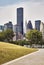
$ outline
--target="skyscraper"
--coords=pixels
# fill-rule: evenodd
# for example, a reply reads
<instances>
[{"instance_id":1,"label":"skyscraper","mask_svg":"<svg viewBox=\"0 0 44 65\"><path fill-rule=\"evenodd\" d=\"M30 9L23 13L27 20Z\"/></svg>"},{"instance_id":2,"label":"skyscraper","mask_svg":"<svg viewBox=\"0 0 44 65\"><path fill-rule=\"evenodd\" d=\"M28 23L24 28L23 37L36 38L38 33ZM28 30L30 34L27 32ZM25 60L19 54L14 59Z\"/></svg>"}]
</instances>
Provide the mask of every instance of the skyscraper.
<instances>
[{"instance_id":1,"label":"skyscraper","mask_svg":"<svg viewBox=\"0 0 44 65\"><path fill-rule=\"evenodd\" d=\"M36 20L35 23L35 29L39 31L40 31L40 28L41 20Z\"/></svg>"},{"instance_id":2,"label":"skyscraper","mask_svg":"<svg viewBox=\"0 0 44 65\"><path fill-rule=\"evenodd\" d=\"M27 29L31 29L29 30L33 29L31 21L29 20L28 24L27 25Z\"/></svg>"},{"instance_id":3,"label":"skyscraper","mask_svg":"<svg viewBox=\"0 0 44 65\"><path fill-rule=\"evenodd\" d=\"M18 26L19 30L18 32L20 32L23 36L23 8L21 7L19 8L17 8L17 24L19 27Z\"/></svg>"}]
</instances>

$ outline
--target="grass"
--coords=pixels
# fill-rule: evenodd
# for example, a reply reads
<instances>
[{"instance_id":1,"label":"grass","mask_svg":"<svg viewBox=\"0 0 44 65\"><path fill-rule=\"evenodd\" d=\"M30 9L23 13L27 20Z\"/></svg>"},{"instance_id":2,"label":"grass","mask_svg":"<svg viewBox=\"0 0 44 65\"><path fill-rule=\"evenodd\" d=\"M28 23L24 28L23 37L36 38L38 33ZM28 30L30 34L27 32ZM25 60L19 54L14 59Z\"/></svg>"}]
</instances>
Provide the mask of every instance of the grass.
<instances>
[{"instance_id":1,"label":"grass","mask_svg":"<svg viewBox=\"0 0 44 65\"><path fill-rule=\"evenodd\" d=\"M37 49L28 48L16 45L3 42L0 42L0 64L3 64L4 63L12 60L20 57L33 52L37 50Z\"/></svg>"}]
</instances>

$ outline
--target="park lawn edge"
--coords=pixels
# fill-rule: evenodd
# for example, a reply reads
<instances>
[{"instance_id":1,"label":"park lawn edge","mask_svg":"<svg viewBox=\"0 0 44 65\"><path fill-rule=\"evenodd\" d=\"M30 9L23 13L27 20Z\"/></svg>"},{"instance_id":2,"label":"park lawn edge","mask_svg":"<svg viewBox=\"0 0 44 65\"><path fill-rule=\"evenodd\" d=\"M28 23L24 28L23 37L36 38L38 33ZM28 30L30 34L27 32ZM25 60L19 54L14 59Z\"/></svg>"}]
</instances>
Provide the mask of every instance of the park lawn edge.
<instances>
[{"instance_id":1,"label":"park lawn edge","mask_svg":"<svg viewBox=\"0 0 44 65\"><path fill-rule=\"evenodd\" d=\"M24 47L16 45L3 42L0 42L0 64L2 64L10 61L18 58L31 53L37 51L39 49L30 48L32 49Z\"/></svg>"}]
</instances>

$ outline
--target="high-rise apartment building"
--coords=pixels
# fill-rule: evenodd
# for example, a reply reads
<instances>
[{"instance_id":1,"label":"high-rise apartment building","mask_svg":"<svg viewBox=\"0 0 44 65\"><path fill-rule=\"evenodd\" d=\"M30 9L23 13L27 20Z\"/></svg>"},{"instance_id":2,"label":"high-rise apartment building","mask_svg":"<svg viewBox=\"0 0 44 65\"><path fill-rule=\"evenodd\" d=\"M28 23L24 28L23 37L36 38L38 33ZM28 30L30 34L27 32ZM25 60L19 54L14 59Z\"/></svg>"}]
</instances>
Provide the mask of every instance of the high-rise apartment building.
<instances>
[{"instance_id":1,"label":"high-rise apartment building","mask_svg":"<svg viewBox=\"0 0 44 65\"><path fill-rule=\"evenodd\" d=\"M41 20L36 20L35 23L35 29L39 31L40 31L40 28Z\"/></svg>"},{"instance_id":2,"label":"high-rise apartment building","mask_svg":"<svg viewBox=\"0 0 44 65\"><path fill-rule=\"evenodd\" d=\"M17 24L19 27L18 26L19 30L18 32L20 32L23 36L23 8L21 7L19 8L17 8Z\"/></svg>"}]
</instances>

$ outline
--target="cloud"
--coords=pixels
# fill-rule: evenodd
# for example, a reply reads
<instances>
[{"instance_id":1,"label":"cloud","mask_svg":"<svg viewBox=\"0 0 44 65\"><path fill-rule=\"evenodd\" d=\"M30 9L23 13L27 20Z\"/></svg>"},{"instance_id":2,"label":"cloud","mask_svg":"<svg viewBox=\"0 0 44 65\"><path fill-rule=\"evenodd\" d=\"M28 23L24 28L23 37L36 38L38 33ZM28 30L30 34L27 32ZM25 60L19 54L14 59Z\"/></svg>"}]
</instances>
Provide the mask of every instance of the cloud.
<instances>
[{"instance_id":1,"label":"cloud","mask_svg":"<svg viewBox=\"0 0 44 65\"><path fill-rule=\"evenodd\" d=\"M24 2L35 2L44 3L44 0L0 0L0 6L4 6L9 5L16 4Z\"/></svg>"},{"instance_id":2,"label":"cloud","mask_svg":"<svg viewBox=\"0 0 44 65\"><path fill-rule=\"evenodd\" d=\"M44 0L33 0L31 1L40 2L44 2Z\"/></svg>"}]
</instances>

